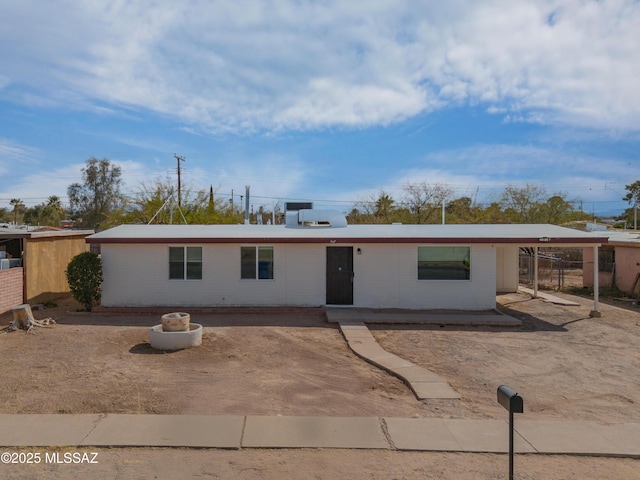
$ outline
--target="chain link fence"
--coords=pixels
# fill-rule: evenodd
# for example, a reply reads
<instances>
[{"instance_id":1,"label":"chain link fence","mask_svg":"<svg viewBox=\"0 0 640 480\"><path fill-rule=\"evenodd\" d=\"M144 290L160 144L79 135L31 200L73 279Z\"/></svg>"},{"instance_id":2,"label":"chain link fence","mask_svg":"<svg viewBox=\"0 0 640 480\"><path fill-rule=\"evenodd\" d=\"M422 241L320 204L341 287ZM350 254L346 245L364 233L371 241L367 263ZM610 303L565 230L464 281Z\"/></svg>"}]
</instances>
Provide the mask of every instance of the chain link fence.
<instances>
[{"instance_id":1,"label":"chain link fence","mask_svg":"<svg viewBox=\"0 0 640 480\"><path fill-rule=\"evenodd\" d=\"M538 256L538 288L558 290L571 287L583 287L583 270L582 249L572 248L562 249L546 250L540 249ZM519 260L519 283L529 286L533 286L534 282L534 271L535 259L532 249L521 249Z\"/></svg>"}]
</instances>

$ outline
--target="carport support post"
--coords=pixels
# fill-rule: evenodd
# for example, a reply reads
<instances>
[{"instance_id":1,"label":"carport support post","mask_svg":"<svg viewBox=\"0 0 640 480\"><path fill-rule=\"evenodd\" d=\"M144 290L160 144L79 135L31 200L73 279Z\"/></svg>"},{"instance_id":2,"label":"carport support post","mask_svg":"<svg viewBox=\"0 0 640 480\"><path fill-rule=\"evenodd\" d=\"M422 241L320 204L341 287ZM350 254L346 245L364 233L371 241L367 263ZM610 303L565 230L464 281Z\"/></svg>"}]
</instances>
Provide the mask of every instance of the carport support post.
<instances>
[{"instance_id":1,"label":"carport support post","mask_svg":"<svg viewBox=\"0 0 640 480\"><path fill-rule=\"evenodd\" d=\"M594 276L593 280L594 298L594 305L593 309L590 313L590 317L601 317L601 313L599 310L599 247L594 245L593 250L593 268Z\"/></svg>"},{"instance_id":2,"label":"carport support post","mask_svg":"<svg viewBox=\"0 0 640 480\"><path fill-rule=\"evenodd\" d=\"M538 254L538 248L536 245L534 248L534 298L538 298L538 259L539 261Z\"/></svg>"}]
</instances>

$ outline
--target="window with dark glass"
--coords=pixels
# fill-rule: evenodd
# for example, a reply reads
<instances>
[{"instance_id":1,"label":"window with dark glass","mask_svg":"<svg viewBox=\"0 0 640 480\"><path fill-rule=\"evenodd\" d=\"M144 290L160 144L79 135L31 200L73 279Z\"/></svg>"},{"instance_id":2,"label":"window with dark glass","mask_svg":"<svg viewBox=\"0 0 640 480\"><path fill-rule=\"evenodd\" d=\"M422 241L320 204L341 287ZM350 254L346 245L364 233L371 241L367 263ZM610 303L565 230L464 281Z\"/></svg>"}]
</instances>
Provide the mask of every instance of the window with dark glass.
<instances>
[{"instance_id":1,"label":"window with dark glass","mask_svg":"<svg viewBox=\"0 0 640 480\"><path fill-rule=\"evenodd\" d=\"M192 280L198 280L202 279L202 247L181 246L179 247L169 247L169 279Z\"/></svg>"},{"instance_id":2,"label":"window with dark glass","mask_svg":"<svg viewBox=\"0 0 640 480\"><path fill-rule=\"evenodd\" d=\"M249 247L241 247L241 279L274 279L273 272L274 258L273 247L265 246L253 246Z\"/></svg>"},{"instance_id":3,"label":"window with dark glass","mask_svg":"<svg viewBox=\"0 0 640 480\"><path fill-rule=\"evenodd\" d=\"M609 272L613 271L613 267L615 263L615 251L613 246L605 245L598 248L598 265L599 271L605 272Z\"/></svg>"},{"instance_id":4,"label":"window with dark glass","mask_svg":"<svg viewBox=\"0 0 640 480\"><path fill-rule=\"evenodd\" d=\"M471 267L470 256L470 247L456 246L435 246L431 247L418 247L418 280L469 280Z\"/></svg>"}]
</instances>

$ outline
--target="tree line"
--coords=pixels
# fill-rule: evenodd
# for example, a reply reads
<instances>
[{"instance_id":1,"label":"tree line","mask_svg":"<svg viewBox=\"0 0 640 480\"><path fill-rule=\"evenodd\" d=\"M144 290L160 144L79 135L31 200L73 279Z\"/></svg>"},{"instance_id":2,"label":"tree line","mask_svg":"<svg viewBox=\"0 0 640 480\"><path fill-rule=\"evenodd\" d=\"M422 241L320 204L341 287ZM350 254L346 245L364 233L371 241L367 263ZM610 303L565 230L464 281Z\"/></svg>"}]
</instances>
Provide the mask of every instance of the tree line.
<instances>
[{"instance_id":1,"label":"tree line","mask_svg":"<svg viewBox=\"0 0 640 480\"><path fill-rule=\"evenodd\" d=\"M203 190L195 191L189 187L181 188L181 202L178 206L174 182L169 178L159 178L141 183L133 196L128 196L122 193L122 169L108 159L98 159L93 157L88 159L82 170L82 181L69 185L67 190L68 206L64 208L59 197L51 195L46 202L27 208L21 199L13 198L10 202L11 209L0 208L0 221L26 224L37 226L49 226L60 227L62 220L71 220L75 228L102 230L120 224L163 223L216 224L244 222L244 214L239 205L216 197L212 189L208 193ZM262 207L252 216L262 215L266 223L271 214Z\"/></svg>"},{"instance_id":2,"label":"tree line","mask_svg":"<svg viewBox=\"0 0 640 480\"><path fill-rule=\"evenodd\" d=\"M555 193L549 196L543 187L528 183L524 187L508 186L499 194L495 195L487 205L479 203L469 196L454 197L452 189L444 185L423 183L406 183L400 197L396 199L384 191L355 205L349 216L350 223L389 223L396 222L412 224L431 224L442 223L443 216L447 224L527 223L543 223L560 224L573 221L589 219L593 217L577 207L578 201L568 199L565 193Z\"/></svg>"},{"instance_id":3,"label":"tree line","mask_svg":"<svg viewBox=\"0 0 640 480\"><path fill-rule=\"evenodd\" d=\"M70 205L64 208L59 197L51 195L46 202L27 209L21 199L10 199L11 209L0 208L1 221L44 226L59 226L63 219L72 219L74 227L101 230L123 223L133 224L150 223L226 224L243 223L244 213L241 206L215 196L213 191L181 189L181 205L177 204L174 183L170 178L159 178L139 185L138 190L131 198L122 193L122 169L107 159L99 159L91 157L82 170L82 182L71 184L67 190ZM527 223L541 223L562 224L567 222L592 219L592 215L583 212L578 201L570 199L563 192L548 193L543 186L531 184L520 187L508 185L488 203L482 205L469 196L455 197L452 189L446 185L419 182L405 184L400 195L395 198L385 191L357 201L347 215L350 224L387 224L397 222L407 224L437 224L442 222L443 210L446 224ZM633 225L634 206L640 202L640 180L626 186L627 194L623 199L631 206L617 219L629 226ZM265 224L273 218L278 222L282 220L282 208L278 204L270 211L261 205L251 216L251 222L256 224L258 215Z\"/></svg>"}]
</instances>

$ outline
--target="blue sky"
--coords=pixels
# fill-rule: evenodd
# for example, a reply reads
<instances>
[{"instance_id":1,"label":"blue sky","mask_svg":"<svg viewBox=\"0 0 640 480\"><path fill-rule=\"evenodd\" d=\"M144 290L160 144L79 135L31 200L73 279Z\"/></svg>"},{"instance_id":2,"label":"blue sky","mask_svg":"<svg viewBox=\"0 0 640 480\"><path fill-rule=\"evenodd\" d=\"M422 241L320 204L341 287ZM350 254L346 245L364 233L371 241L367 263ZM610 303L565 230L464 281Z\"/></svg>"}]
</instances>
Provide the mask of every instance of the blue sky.
<instances>
[{"instance_id":1,"label":"blue sky","mask_svg":"<svg viewBox=\"0 0 640 480\"><path fill-rule=\"evenodd\" d=\"M43 202L52 194L65 200L68 185L79 180L87 157L108 158L122 167L125 193L134 194L143 182L176 177L175 153L185 157L182 182L194 189L213 187L220 197L244 193L245 184L251 186L252 205L271 207L275 201L310 200L318 207L349 210L354 202L370 199L383 190L399 199L406 182L446 183L457 196L467 195L487 203L507 185L538 184L550 195L560 191L597 214L622 212L625 185L640 179L640 3L628 0L461 1L433 2L378 0L363 2L297 0L233 1L72 1L0 0L0 206L8 208L10 198L21 198L28 207Z\"/></svg>"}]
</instances>

